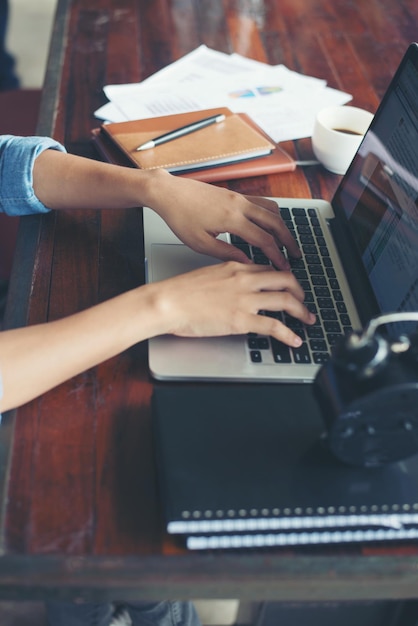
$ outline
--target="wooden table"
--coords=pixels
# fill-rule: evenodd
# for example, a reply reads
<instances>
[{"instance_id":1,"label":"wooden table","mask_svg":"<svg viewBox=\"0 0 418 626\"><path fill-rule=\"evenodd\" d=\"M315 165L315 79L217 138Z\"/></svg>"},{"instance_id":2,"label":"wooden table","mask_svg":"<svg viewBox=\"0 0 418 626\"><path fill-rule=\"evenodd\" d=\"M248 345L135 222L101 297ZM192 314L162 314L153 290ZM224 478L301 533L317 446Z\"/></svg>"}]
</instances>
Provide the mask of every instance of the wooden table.
<instances>
[{"instance_id":1,"label":"wooden table","mask_svg":"<svg viewBox=\"0 0 418 626\"><path fill-rule=\"evenodd\" d=\"M148 374L146 345L140 345L65 384L5 417L0 429L1 540L0 598L84 597L92 599L143 598L350 599L394 599L418 597L418 550L413 544L401 547L348 547L232 553L188 553L163 533L156 483L150 405L153 386ZM70 152L95 157L89 142L91 128L98 124L92 112L105 102L102 88L105 84L139 81L203 43L225 52L233 51L273 64L282 63L294 70L326 79L330 85L354 94L353 104L374 111L408 44L417 36L418 6L415 0L179 0L59 0L38 130L64 142ZM7 316L9 326L38 323L64 316L128 289L144 280L140 214L136 211L77 211L22 219ZM230 182L231 188L251 194L318 196L330 198L340 178L317 167L305 171ZM301 158L312 158L309 139L284 146Z\"/></svg>"}]
</instances>

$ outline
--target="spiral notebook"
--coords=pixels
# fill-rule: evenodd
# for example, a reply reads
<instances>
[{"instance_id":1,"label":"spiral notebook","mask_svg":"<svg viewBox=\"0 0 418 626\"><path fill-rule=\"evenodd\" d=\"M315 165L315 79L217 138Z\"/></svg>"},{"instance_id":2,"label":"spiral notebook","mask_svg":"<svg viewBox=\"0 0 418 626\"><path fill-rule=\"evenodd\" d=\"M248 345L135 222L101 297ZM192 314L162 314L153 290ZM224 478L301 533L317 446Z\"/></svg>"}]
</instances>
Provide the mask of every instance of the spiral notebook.
<instances>
[{"instance_id":1,"label":"spiral notebook","mask_svg":"<svg viewBox=\"0 0 418 626\"><path fill-rule=\"evenodd\" d=\"M191 549L212 549L364 542L412 540L418 538L418 455L406 461L379 468L355 468L341 463L330 454L323 437L324 423L309 386L278 385L178 385L165 383L156 386L153 400L155 435L161 500L168 533L176 536Z\"/></svg>"}]
</instances>

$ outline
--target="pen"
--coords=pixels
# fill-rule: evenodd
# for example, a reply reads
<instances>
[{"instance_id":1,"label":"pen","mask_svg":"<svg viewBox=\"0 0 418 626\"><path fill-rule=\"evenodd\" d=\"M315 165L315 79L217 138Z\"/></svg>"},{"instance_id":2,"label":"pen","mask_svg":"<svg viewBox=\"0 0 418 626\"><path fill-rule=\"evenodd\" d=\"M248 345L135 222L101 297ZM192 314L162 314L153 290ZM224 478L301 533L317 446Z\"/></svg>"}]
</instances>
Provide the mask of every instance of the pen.
<instances>
[{"instance_id":1,"label":"pen","mask_svg":"<svg viewBox=\"0 0 418 626\"><path fill-rule=\"evenodd\" d=\"M212 124L221 122L225 120L225 115L222 114L209 117L184 126L159 136L143 144L136 148L136 151L146 150L175 139L194 132L206 127Z\"/></svg>"}]
</instances>

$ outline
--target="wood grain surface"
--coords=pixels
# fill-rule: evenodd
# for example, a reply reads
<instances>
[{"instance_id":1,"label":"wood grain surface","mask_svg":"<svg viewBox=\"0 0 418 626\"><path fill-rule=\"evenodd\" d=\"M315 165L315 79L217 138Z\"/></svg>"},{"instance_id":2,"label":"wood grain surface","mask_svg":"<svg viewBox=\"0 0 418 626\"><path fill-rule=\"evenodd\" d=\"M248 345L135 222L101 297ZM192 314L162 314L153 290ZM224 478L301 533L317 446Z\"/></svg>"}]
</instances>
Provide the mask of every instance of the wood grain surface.
<instances>
[{"instance_id":1,"label":"wood grain surface","mask_svg":"<svg viewBox=\"0 0 418 626\"><path fill-rule=\"evenodd\" d=\"M0 439L3 484L0 574L0 596L105 598L122 597L233 597L291 599L405 598L418 596L418 558L415 546L345 547L223 554L189 554L163 532L155 469L150 404L153 387L147 369L147 344L142 344L73 379L4 418ZM63 142L69 151L96 159L90 140L91 129L98 124L92 113L106 101L101 88L108 83L138 82L203 43L224 52L235 52L272 64L282 63L293 70L326 79L329 85L353 94L353 104L374 112L409 43L417 38L418 4L415 0L59 0L39 130ZM29 218L21 228L8 313L8 325L45 322L67 315L111 297L144 281L140 209L121 211L74 211ZM332 197L340 178L316 166L305 171L226 182L231 189L254 195ZM310 139L286 143L284 147L300 159L312 158Z\"/></svg>"}]
</instances>

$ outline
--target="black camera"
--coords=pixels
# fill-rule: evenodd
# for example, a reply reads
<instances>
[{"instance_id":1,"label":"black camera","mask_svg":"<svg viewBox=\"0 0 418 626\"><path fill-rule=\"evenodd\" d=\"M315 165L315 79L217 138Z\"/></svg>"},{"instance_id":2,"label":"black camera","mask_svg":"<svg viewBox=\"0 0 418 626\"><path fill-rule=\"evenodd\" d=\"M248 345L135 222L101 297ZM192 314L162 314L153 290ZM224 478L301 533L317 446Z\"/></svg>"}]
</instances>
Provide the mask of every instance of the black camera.
<instances>
[{"instance_id":1,"label":"black camera","mask_svg":"<svg viewBox=\"0 0 418 626\"><path fill-rule=\"evenodd\" d=\"M409 335L402 335L395 340L389 340L377 329L388 324L408 321L418 321L418 313L392 313L373 319L362 333L354 332L342 340L334 349L330 359L319 371L314 382L314 392L320 406L326 426L326 439L333 454L340 460L351 465L371 467L399 461L418 453L418 332Z\"/></svg>"}]
</instances>

